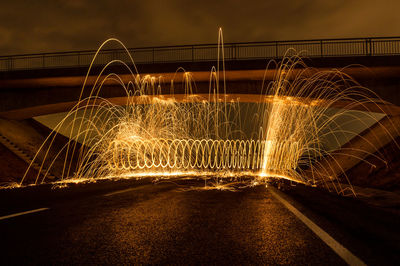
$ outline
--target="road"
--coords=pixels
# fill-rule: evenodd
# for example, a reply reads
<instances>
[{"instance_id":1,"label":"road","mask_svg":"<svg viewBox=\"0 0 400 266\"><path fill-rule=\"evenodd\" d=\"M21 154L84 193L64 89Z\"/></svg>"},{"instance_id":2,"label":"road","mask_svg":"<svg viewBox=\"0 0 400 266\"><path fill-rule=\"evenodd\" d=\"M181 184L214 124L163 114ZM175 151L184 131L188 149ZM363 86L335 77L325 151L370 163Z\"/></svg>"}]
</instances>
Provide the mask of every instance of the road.
<instances>
[{"instance_id":1,"label":"road","mask_svg":"<svg viewBox=\"0 0 400 266\"><path fill-rule=\"evenodd\" d=\"M96 264L234 264L346 265L345 261L340 257L305 224L282 204L274 194L279 194L360 259L368 264L395 264L399 262L398 244L394 243L386 248L382 241L390 242L382 232L377 233L383 240L371 233L371 238L360 236L360 232L354 231L352 222L347 228L344 221L334 218L320 210L307 200L301 192L282 193L264 186L241 189L237 191L202 190L200 184L196 184L196 189L190 189L193 184L168 182L153 184L142 182L125 181L112 183L81 185L65 189L52 189L46 186L16 191L9 190L0 192L1 207L0 216L43 208L49 208L35 212L0 220L0 228L2 248L0 264L79 264L83 265ZM323 196L322 200L326 203L330 201L335 204L333 212L337 212L343 204L352 208L359 204L334 196ZM392 216L380 225L386 228L386 224L396 225L398 216ZM368 209L361 212L382 217L380 213L373 214L375 210ZM399 230L394 228L391 238L398 239ZM358 207L349 211L354 213L363 208ZM308 207L308 202L314 206Z\"/></svg>"}]
</instances>

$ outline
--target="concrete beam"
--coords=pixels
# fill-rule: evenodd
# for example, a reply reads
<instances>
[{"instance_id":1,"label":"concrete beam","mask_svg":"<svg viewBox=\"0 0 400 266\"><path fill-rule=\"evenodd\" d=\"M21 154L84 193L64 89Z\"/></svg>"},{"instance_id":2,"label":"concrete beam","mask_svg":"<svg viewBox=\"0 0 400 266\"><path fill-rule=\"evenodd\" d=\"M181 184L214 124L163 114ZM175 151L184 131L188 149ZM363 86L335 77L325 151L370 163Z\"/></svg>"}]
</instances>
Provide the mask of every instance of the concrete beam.
<instances>
[{"instance_id":1,"label":"concrete beam","mask_svg":"<svg viewBox=\"0 0 400 266\"><path fill-rule=\"evenodd\" d=\"M51 87L55 88L62 87L82 87L85 79L85 75L73 76L61 76L54 77L15 78L0 80L0 89L31 88L40 88ZM400 66L382 66L367 68L363 66L356 65L338 69L356 80L362 80L372 78L388 78L397 77L400 73ZM177 71L175 72L143 73L139 74L142 78L148 76L153 78L158 82L169 85L173 79L175 83L180 83L185 81L186 75L190 74L194 82L210 82L211 71L199 71L189 72ZM277 72L276 69L254 69L250 70L229 70L225 71L225 81L263 81L264 79L267 81L274 80ZM295 68L285 77L290 80L297 76L302 72L303 77L309 77L316 72L300 68ZM127 74L119 74L119 76L125 84L130 81L135 80L135 75ZM87 80L86 86L93 86L98 76L96 75L90 75ZM326 71L332 71L332 68L324 67L311 70ZM115 82L111 81L104 84L106 85L115 84ZM224 75L220 70L220 81Z\"/></svg>"},{"instance_id":2,"label":"concrete beam","mask_svg":"<svg viewBox=\"0 0 400 266\"><path fill-rule=\"evenodd\" d=\"M218 97L214 97L207 94L194 94L190 96L183 94L169 94L160 96L150 95L146 96L116 97L112 97L103 99L87 101L83 101L78 105L78 101L71 101L52 104L37 105L35 106L0 112L0 117L8 119L22 120L38 116L56 113L68 112L75 107L88 105L97 105L104 101L106 101L115 105L125 105L129 102L131 103L142 104L151 103L154 98L164 99L167 100L172 99L179 103L192 102L201 102L205 101L216 102L230 102L232 101L244 103L270 103L275 99L271 96L264 96L253 94L219 94ZM383 103L355 103L348 101L336 101L307 99L299 97L290 97L290 100L286 98L285 100L302 104L314 106L330 106L334 108L382 113L390 115L400 115L400 106ZM143 100L148 98L148 101Z\"/></svg>"},{"instance_id":3,"label":"concrete beam","mask_svg":"<svg viewBox=\"0 0 400 266\"><path fill-rule=\"evenodd\" d=\"M0 80L0 112L12 111L24 108L76 101L79 97L84 81L84 76L71 76L43 77L32 78L7 78ZM387 102L400 106L400 95L398 91L400 87L400 66L392 66L388 67L382 66L367 68L360 66L354 66L343 69L344 73L356 79ZM250 70L233 70L225 72L226 89L228 94L258 94L265 93L262 89L262 83L264 79L268 82L275 79L276 71L272 69L266 71L262 69L254 69ZM194 93L204 94L210 92L210 71L196 71L189 74L171 72L150 74L152 78L161 84L161 94L180 94L185 93L185 78L189 75L194 82L192 88ZM125 91L113 81L106 81L101 91L100 96L105 98L122 97L126 95ZM97 76L89 76L86 86L84 97L88 96ZM135 79L133 75L123 74L119 76L125 84ZM287 78L291 79L300 73L301 69L294 69ZM223 73L220 73L220 92L223 92L222 79L223 81ZM311 75L314 71L306 71L303 76ZM317 70L329 70L329 68L322 67ZM174 85L171 89L171 80L174 80ZM144 73L142 77L147 76Z\"/></svg>"}]
</instances>

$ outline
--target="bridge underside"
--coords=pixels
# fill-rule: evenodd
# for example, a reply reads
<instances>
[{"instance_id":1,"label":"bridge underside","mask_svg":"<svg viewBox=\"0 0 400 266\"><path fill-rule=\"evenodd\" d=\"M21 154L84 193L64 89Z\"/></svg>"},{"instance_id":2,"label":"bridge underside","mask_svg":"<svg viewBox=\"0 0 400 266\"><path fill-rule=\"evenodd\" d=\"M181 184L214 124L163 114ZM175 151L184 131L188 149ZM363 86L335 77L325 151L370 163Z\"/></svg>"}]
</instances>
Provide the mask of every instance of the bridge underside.
<instances>
[{"instance_id":1,"label":"bridge underside","mask_svg":"<svg viewBox=\"0 0 400 266\"><path fill-rule=\"evenodd\" d=\"M179 103L191 102L216 101L220 102L224 101L229 102L233 101L243 103L260 103L258 104L269 103L275 100L273 96L263 96L251 94L219 94L218 97L214 97L207 94L194 94L190 96L183 94L170 94L166 95L132 96L126 96L114 97L83 101L79 103L76 101L72 101L39 105L6 111L0 112L0 117L10 119L22 120L44 115L67 112L78 106L93 105L98 105L105 101L117 106L125 106L128 102L133 103L143 104L143 98L154 99L174 100ZM399 106L387 103L372 103L355 104L349 101L336 101L332 102L328 100L318 99L306 99L298 97L290 97L290 100L308 104L311 106L326 106L328 105L333 108L353 110L380 113L392 116L400 115L400 108Z\"/></svg>"},{"instance_id":2,"label":"bridge underside","mask_svg":"<svg viewBox=\"0 0 400 266\"><path fill-rule=\"evenodd\" d=\"M21 79L17 73L11 74L0 81L1 96L0 101L0 117L16 119L23 119L55 112L64 112L69 110L79 98L85 78L84 75L73 75L67 71L65 76L61 76L62 70L57 70L56 75L50 71L48 75L44 77L40 71L36 77L31 74ZM380 97L385 103L379 102L377 107L371 104L366 107L373 112L384 112L390 115L395 115L399 114L400 96L398 89L400 85L400 66L375 66L367 68L358 65L342 69L343 73L353 78L371 91L371 98ZM267 95L271 92L266 91L266 85L275 79L276 70L272 69L266 71L262 69L248 69L244 70L229 70L225 72L225 85L229 100L238 99L245 102L268 101L268 97L261 99L260 95ZM160 85L157 92L149 89L146 94L155 95L153 94L169 95L174 94L178 101L183 100L181 95L189 92L187 83L185 83L186 75L181 72L168 72L164 73L152 73L148 83L154 82ZM207 98L209 93L215 93L210 88L210 79L211 71L196 71L190 73L191 86L190 87L191 93ZM99 96L105 98L118 105L123 104L126 93L122 86L113 81L106 81L101 90ZM93 75L88 77L82 98L89 97L91 89L98 76ZM136 78L130 74L120 74L120 79L126 84ZM223 76L220 72L220 84L219 93L224 93ZM297 75L301 69L294 69L287 78L291 79ZM335 103L338 107L348 105L343 102ZM111 68L112 72L119 73L121 70ZM325 67L321 67L317 70L330 70ZM355 105L355 109L363 108ZM294 94L289 96L299 96ZM173 85L170 84L173 79Z\"/></svg>"}]
</instances>

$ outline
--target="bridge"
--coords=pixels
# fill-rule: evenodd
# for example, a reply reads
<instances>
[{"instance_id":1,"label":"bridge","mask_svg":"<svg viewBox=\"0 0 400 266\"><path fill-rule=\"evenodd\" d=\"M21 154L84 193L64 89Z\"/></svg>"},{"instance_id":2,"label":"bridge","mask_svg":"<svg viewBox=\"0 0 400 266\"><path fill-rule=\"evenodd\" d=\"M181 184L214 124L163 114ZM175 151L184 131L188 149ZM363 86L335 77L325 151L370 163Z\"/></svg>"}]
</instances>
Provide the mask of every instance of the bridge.
<instances>
[{"instance_id":1,"label":"bridge","mask_svg":"<svg viewBox=\"0 0 400 266\"><path fill-rule=\"evenodd\" d=\"M227 43L223 45L227 93L244 99L246 94L256 95L261 93L262 79L272 80L275 73L274 65L270 65L269 70L265 71L269 60L280 61L286 55L300 54L307 65L320 70L340 69L360 83L377 94L380 98L393 104L381 107L388 113L395 115L399 113L400 97L397 90L400 83L400 37L389 37L387 38L329 39L313 40L261 42L243 43ZM0 57L0 89L3 96L0 100L0 116L5 118L24 119L48 113L66 111L72 107L78 98L89 65L96 51L80 51L4 56ZM209 90L210 71L213 66L217 66L218 54L223 47L216 44L202 44L200 45L189 45L139 48L128 49L132 56L141 76L150 75L157 78L162 77L159 82L164 83L162 94L170 94L171 79L174 79L174 94L180 94L184 92L182 81L184 75L175 72L180 68L190 72L195 83L194 94L207 94ZM113 60L121 60L131 65L127 52L121 49L107 49L101 51L95 61L87 83L88 88L92 84L103 66ZM125 94L118 84L108 83L102 88L101 96L118 103ZM114 64L108 69L119 74L124 82L133 80L127 69L119 64Z\"/></svg>"}]
</instances>

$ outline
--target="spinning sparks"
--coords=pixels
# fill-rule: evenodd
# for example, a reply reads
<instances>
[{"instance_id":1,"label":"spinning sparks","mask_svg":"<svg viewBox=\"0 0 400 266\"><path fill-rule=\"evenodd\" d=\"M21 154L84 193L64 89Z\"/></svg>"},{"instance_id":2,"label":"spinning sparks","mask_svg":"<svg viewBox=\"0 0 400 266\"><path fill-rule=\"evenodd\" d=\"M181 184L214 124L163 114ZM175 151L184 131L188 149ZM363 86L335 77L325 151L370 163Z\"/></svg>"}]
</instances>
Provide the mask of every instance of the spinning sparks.
<instances>
[{"instance_id":1,"label":"spinning sparks","mask_svg":"<svg viewBox=\"0 0 400 266\"><path fill-rule=\"evenodd\" d=\"M46 177L50 172L58 176L59 181L75 181L105 178L134 177L205 176L219 179L246 176L256 183L265 181L272 177L281 178L312 185L322 185L338 181L339 172L331 173L318 168L322 159L333 157L333 152L346 142L337 135L347 133L347 141L359 133L343 130L337 119L345 117L349 121L363 122L357 115L361 110L368 111L367 103L379 109L379 105L366 97L367 90L359 86L349 77L338 71L327 71L319 72L306 67L297 56L286 57L277 65L275 75L271 82L264 81L261 95L247 95L246 101L228 94L224 78L223 44L217 52L221 55L222 71L218 66L210 71L209 94L194 94L195 86L190 73L182 72L184 94L163 94L159 77L141 76L137 73L133 59L123 44L115 39L110 39L101 45L90 66L77 104L54 129L36 155L46 173L38 173L36 180L27 180L26 173L20 184L46 182ZM116 42L124 48L130 61L112 60L99 73L91 89L87 89L86 83L97 56L103 47L110 42ZM109 100L100 97L103 86L110 83L118 84L126 93L123 104L115 105ZM131 80L126 83L117 73L108 73L109 67L118 63L131 72ZM70 139L53 157L49 155L56 137L61 132ZM363 113L371 119L377 119L370 113ZM174 91L172 79L170 91ZM182 75L177 71L176 76Z\"/></svg>"}]
</instances>

